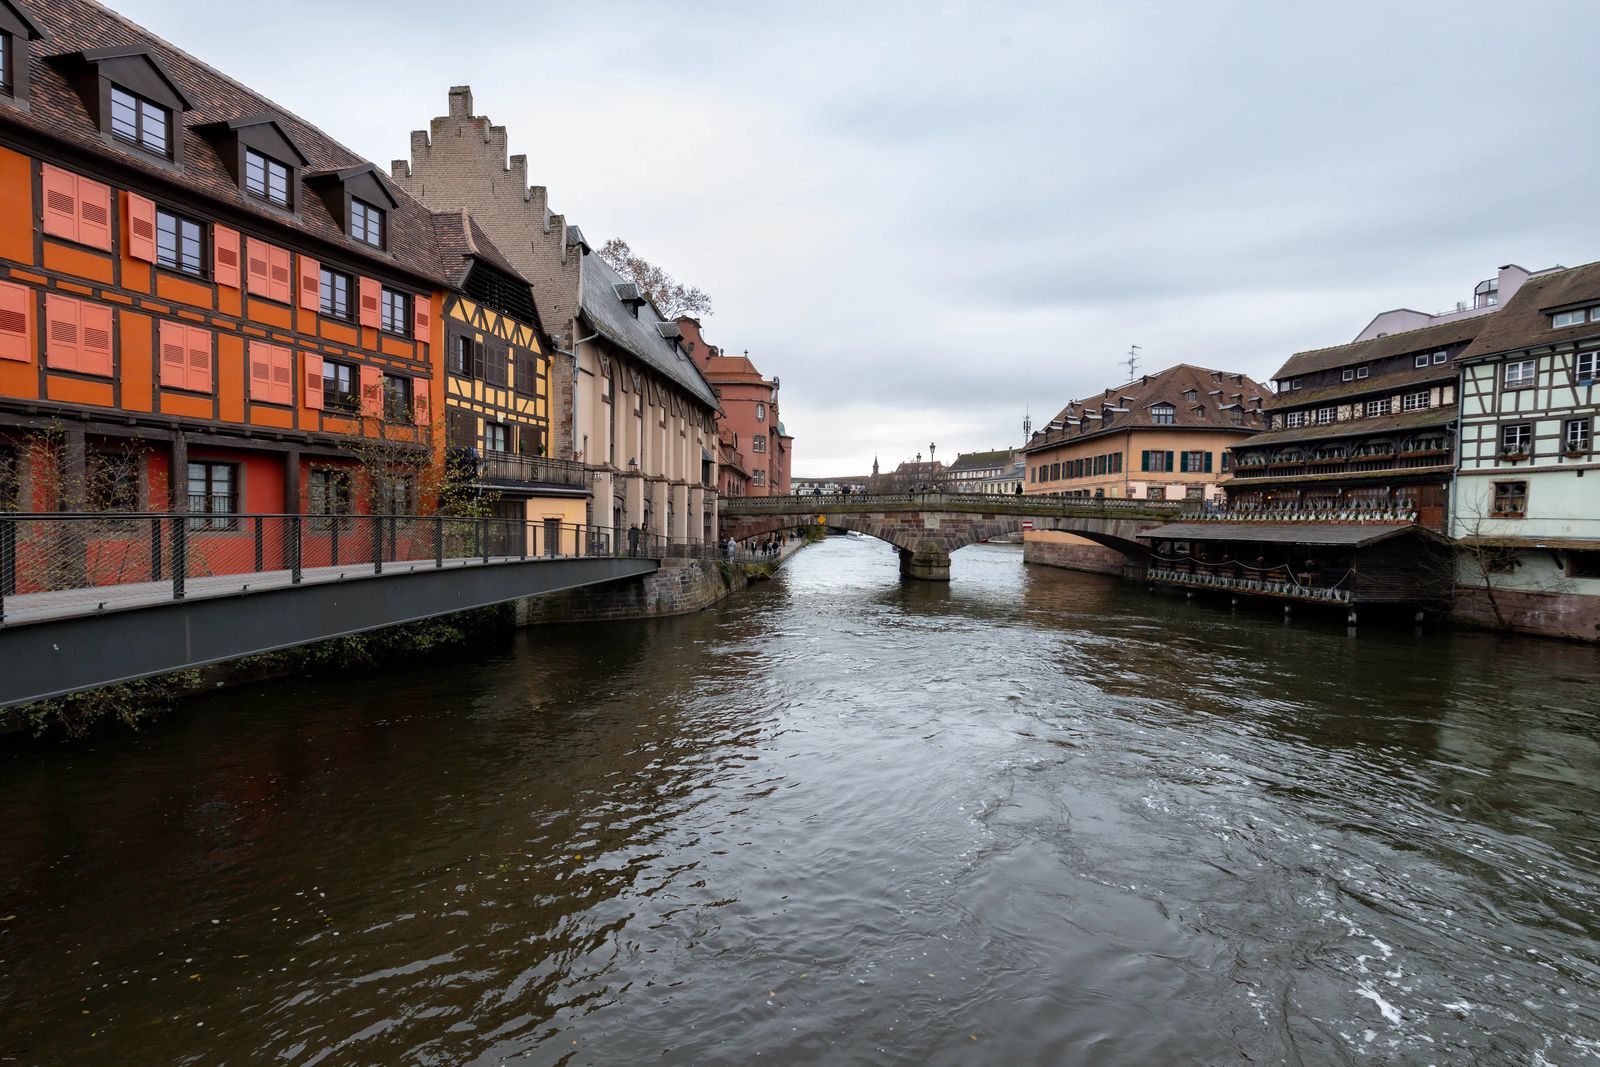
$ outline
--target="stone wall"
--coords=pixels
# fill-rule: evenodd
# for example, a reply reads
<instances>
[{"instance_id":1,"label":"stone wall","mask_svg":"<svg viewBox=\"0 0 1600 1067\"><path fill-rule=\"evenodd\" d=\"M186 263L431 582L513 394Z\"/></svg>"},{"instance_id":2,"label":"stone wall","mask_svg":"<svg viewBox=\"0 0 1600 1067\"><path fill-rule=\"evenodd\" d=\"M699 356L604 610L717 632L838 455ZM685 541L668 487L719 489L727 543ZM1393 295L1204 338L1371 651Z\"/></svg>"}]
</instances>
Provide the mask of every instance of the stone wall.
<instances>
[{"instance_id":1,"label":"stone wall","mask_svg":"<svg viewBox=\"0 0 1600 1067\"><path fill-rule=\"evenodd\" d=\"M1121 576L1130 561L1123 553L1092 543L1080 538L1046 534L1025 534L1023 538L1024 549L1023 562L1075 570Z\"/></svg>"},{"instance_id":2,"label":"stone wall","mask_svg":"<svg viewBox=\"0 0 1600 1067\"><path fill-rule=\"evenodd\" d=\"M659 571L641 578L615 582L519 600L515 604L517 626L526 626L573 622L635 619L685 614L703 610L748 583L742 568L712 560L668 560L663 560Z\"/></svg>"},{"instance_id":3,"label":"stone wall","mask_svg":"<svg viewBox=\"0 0 1600 1067\"><path fill-rule=\"evenodd\" d=\"M1600 597L1568 592L1528 592L1501 588L1495 591L1494 597L1506 626L1514 632L1590 642L1600 641ZM1458 622L1494 629L1502 627L1483 588L1458 586L1456 599L1450 614Z\"/></svg>"}]
</instances>

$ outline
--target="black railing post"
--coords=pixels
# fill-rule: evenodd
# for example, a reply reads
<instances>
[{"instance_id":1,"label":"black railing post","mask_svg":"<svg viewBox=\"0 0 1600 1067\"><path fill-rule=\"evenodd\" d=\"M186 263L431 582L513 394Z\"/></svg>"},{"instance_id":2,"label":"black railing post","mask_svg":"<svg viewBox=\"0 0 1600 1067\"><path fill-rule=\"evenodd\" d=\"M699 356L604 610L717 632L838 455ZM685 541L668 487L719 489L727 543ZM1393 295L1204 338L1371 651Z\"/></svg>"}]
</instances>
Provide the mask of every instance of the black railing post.
<instances>
[{"instance_id":1,"label":"black railing post","mask_svg":"<svg viewBox=\"0 0 1600 1067\"><path fill-rule=\"evenodd\" d=\"M184 599L186 592L185 587L187 564L187 519L169 516L169 520L172 524L171 540L172 544L172 583L174 600Z\"/></svg>"},{"instance_id":2,"label":"black railing post","mask_svg":"<svg viewBox=\"0 0 1600 1067\"><path fill-rule=\"evenodd\" d=\"M14 595L16 583L15 574L15 547L16 541L15 520L0 518L0 622L4 621L4 600L7 595Z\"/></svg>"},{"instance_id":3,"label":"black railing post","mask_svg":"<svg viewBox=\"0 0 1600 1067\"><path fill-rule=\"evenodd\" d=\"M374 570L374 574L381 574L383 563L383 514L372 515L371 535L373 539L373 546L372 551Z\"/></svg>"},{"instance_id":4,"label":"black railing post","mask_svg":"<svg viewBox=\"0 0 1600 1067\"><path fill-rule=\"evenodd\" d=\"M490 553L489 534L489 520L486 518L481 518L479 523L480 529L480 547L482 555L482 561L486 564L489 560Z\"/></svg>"},{"instance_id":5,"label":"black railing post","mask_svg":"<svg viewBox=\"0 0 1600 1067\"><path fill-rule=\"evenodd\" d=\"M435 558L436 567L442 568L444 555L444 518L442 514L435 514L434 521Z\"/></svg>"},{"instance_id":6,"label":"black railing post","mask_svg":"<svg viewBox=\"0 0 1600 1067\"><path fill-rule=\"evenodd\" d=\"M302 520L300 515L296 514L290 517L289 546L291 577L291 583L297 585L301 583L302 575Z\"/></svg>"},{"instance_id":7,"label":"black railing post","mask_svg":"<svg viewBox=\"0 0 1600 1067\"><path fill-rule=\"evenodd\" d=\"M161 537L160 532L160 518L153 517L150 521L151 531L150 557L151 561L151 581L161 581L163 574Z\"/></svg>"},{"instance_id":8,"label":"black railing post","mask_svg":"<svg viewBox=\"0 0 1600 1067\"><path fill-rule=\"evenodd\" d=\"M265 516L254 516L254 566L255 572L259 573L264 570L264 533L263 524Z\"/></svg>"},{"instance_id":9,"label":"black railing post","mask_svg":"<svg viewBox=\"0 0 1600 1067\"><path fill-rule=\"evenodd\" d=\"M337 514L333 514L329 520L330 528L330 555L331 565L337 566L339 562L339 535L342 518Z\"/></svg>"}]
</instances>

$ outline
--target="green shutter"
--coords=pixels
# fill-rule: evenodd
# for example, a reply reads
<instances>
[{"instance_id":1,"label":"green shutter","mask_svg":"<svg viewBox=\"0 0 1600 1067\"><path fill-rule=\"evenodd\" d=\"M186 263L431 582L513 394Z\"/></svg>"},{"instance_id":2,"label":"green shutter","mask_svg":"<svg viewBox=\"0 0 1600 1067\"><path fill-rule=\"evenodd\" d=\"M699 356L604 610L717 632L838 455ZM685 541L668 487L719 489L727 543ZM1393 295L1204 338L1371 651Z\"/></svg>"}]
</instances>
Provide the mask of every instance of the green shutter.
<instances>
[{"instance_id":1,"label":"green shutter","mask_svg":"<svg viewBox=\"0 0 1600 1067\"><path fill-rule=\"evenodd\" d=\"M1204 453L1204 472L1209 473L1213 472L1213 456L1211 452L1208 451Z\"/></svg>"},{"instance_id":2,"label":"green shutter","mask_svg":"<svg viewBox=\"0 0 1600 1067\"><path fill-rule=\"evenodd\" d=\"M1189 463L1190 457L1188 452L1179 453L1179 471L1186 474L1189 470Z\"/></svg>"},{"instance_id":3,"label":"green shutter","mask_svg":"<svg viewBox=\"0 0 1600 1067\"><path fill-rule=\"evenodd\" d=\"M1148 449L1141 452L1141 471L1150 471L1150 459L1151 453Z\"/></svg>"},{"instance_id":4,"label":"green shutter","mask_svg":"<svg viewBox=\"0 0 1600 1067\"><path fill-rule=\"evenodd\" d=\"M1165 469L1170 472L1174 470L1174 453L1170 451L1165 452L1166 460Z\"/></svg>"}]
</instances>

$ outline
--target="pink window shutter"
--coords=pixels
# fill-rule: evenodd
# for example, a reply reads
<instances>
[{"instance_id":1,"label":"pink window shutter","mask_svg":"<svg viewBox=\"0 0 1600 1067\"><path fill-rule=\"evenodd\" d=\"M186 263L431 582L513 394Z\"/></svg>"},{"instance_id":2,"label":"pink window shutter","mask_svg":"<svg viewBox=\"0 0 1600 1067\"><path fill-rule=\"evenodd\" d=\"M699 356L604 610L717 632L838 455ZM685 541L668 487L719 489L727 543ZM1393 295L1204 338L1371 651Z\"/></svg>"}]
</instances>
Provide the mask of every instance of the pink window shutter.
<instances>
[{"instance_id":1,"label":"pink window shutter","mask_svg":"<svg viewBox=\"0 0 1600 1067\"><path fill-rule=\"evenodd\" d=\"M319 356L309 352L304 354L302 360L303 400L306 407L315 410L322 410L324 406L323 379L323 359Z\"/></svg>"},{"instance_id":2,"label":"pink window shutter","mask_svg":"<svg viewBox=\"0 0 1600 1067\"><path fill-rule=\"evenodd\" d=\"M364 366L360 367L360 400L361 414L366 417L377 418L382 417L382 371L375 367Z\"/></svg>"},{"instance_id":3,"label":"pink window shutter","mask_svg":"<svg viewBox=\"0 0 1600 1067\"><path fill-rule=\"evenodd\" d=\"M287 249L267 245L270 280L269 295L271 299L287 304L293 304L293 279L291 255Z\"/></svg>"},{"instance_id":4,"label":"pink window shutter","mask_svg":"<svg viewBox=\"0 0 1600 1067\"><path fill-rule=\"evenodd\" d=\"M418 295L414 300L414 330L413 335L415 340L422 343L431 343L431 303L428 297L424 295Z\"/></svg>"},{"instance_id":5,"label":"pink window shutter","mask_svg":"<svg viewBox=\"0 0 1600 1067\"><path fill-rule=\"evenodd\" d=\"M196 392L211 392L213 387L212 364L212 335L210 331L200 327L188 327L186 331L187 367L187 388Z\"/></svg>"},{"instance_id":6,"label":"pink window shutter","mask_svg":"<svg viewBox=\"0 0 1600 1067\"><path fill-rule=\"evenodd\" d=\"M188 344L186 326L176 322L164 321L159 324L160 371L159 378L161 386L167 388L187 388L188 370Z\"/></svg>"},{"instance_id":7,"label":"pink window shutter","mask_svg":"<svg viewBox=\"0 0 1600 1067\"><path fill-rule=\"evenodd\" d=\"M46 298L46 365L52 370L79 371L81 363L81 347L79 331L79 301L49 293Z\"/></svg>"},{"instance_id":8,"label":"pink window shutter","mask_svg":"<svg viewBox=\"0 0 1600 1067\"><path fill-rule=\"evenodd\" d=\"M293 366L292 352L286 347L275 347L271 364L271 392L273 402L287 406L293 403Z\"/></svg>"},{"instance_id":9,"label":"pink window shutter","mask_svg":"<svg viewBox=\"0 0 1600 1067\"><path fill-rule=\"evenodd\" d=\"M419 427L429 428L431 424L431 412L429 391L430 381L423 379L413 379L413 415L414 421Z\"/></svg>"},{"instance_id":10,"label":"pink window shutter","mask_svg":"<svg viewBox=\"0 0 1600 1067\"><path fill-rule=\"evenodd\" d=\"M245 242L246 280L247 291L254 295L270 298L271 286L267 244L248 237Z\"/></svg>"},{"instance_id":11,"label":"pink window shutter","mask_svg":"<svg viewBox=\"0 0 1600 1067\"><path fill-rule=\"evenodd\" d=\"M302 309L312 312L320 312L320 282L321 270L319 261L303 255L299 259L299 304Z\"/></svg>"},{"instance_id":12,"label":"pink window shutter","mask_svg":"<svg viewBox=\"0 0 1600 1067\"><path fill-rule=\"evenodd\" d=\"M111 306L83 301L79 308L81 346L80 351L80 369L83 373L107 377L112 376L114 367L113 310Z\"/></svg>"},{"instance_id":13,"label":"pink window shutter","mask_svg":"<svg viewBox=\"0 0 1600 1067\"><path fill-rule=\"evenodd\" d=\"M33 289L13 283L0 282L0 360L32 362L32 346L29 342L34 306Z\"/></svg>"},{"instance_id":14,"label":"pink window shutter","mask_svg":"<svg viewBox=\"0 0 1600 1067\"><path fill-rule=\"evenodd\" d=\"M132 258L153 263L156 259L156 208L152 200L128 191L124 195L128 237L127 252Z\"/></svg>"},{"instance_id":15,"label":"pink window shutter","mask_svg":"<svg viewBox=\"0 0 1600 1067\"><path fill-rule=\"evenodd\" d=\"M111 206L111 190L107 185L80 177L77 181L79 216L78 241L109 252L112 247Z\"/></svg>"},{"instance_id":16,"label":"pink window shutter","mask_svg":"<svg viewBox=\"0 0 1600 1067\"><path fill-rule=\"evenodd\" d=\"M267 357L270 346L257 341L251 341L249 345L248 358L250 370L250 399L256 402L268 402L271 398L271 370Z\"/></svg>"},{"instance_id":17,"label":"pink window shutter","mask_svg":"<svg viewBox=\"0 0 1600 1067\"><path fill-rule=\"evenodd\" d=\"M379 282L374 279L364 277L360 279L359 292L360 301L359 318L360 325L377 329L380 325L380 299L381 287Z\"/></svg>"},{"instance_id":18,"label":"pink window shutter","mask_svg":"<svg viewBox=\"0 0 1600 1067\"><path fill-rule=\"evenodd\" d=\"M214 276L218 284L236 289L240 288L240 236L237 231L217 225L213 230L214 264Z\"/></svg>"},{"instance_id":19,"label":"pink window shutter","mask_svg":"<svg viewBox=\"0 0 1600 1067\"><path fill-rule=\"evenodd\" d=\"M41 168L43 203L43 229L46 234L76 241L78 237L78 225L79 213L77 195L77 176L50 165L44 164Z\"/></svg>"}]
</instances>

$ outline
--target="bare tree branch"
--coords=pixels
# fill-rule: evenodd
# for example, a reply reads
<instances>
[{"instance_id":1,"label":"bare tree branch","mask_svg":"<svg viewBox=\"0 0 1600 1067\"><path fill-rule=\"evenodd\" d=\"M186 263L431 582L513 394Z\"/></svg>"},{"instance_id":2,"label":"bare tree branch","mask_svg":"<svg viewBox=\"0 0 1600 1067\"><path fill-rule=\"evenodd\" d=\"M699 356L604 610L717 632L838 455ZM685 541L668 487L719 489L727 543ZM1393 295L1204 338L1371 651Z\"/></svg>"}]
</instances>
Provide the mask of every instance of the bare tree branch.
<instances>
[{"instance_id":1,"label":"bare tree branch","mask_svg":"<svg viewBox=\"0 0 1600 1067\"><path fill-rule=\"evenodd\" d=\"M701 317L713 315L711 298L701 289L678 282L670 274L634 253L627 242L619 238L611 238L597 253L626 280L635 283L664 319L673 319L682 315Z\"/></svg>"}]
</instances>

